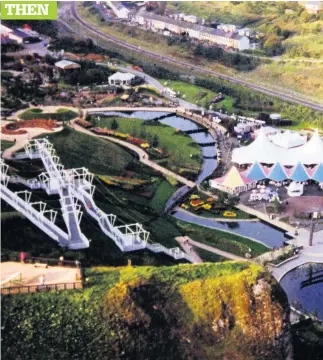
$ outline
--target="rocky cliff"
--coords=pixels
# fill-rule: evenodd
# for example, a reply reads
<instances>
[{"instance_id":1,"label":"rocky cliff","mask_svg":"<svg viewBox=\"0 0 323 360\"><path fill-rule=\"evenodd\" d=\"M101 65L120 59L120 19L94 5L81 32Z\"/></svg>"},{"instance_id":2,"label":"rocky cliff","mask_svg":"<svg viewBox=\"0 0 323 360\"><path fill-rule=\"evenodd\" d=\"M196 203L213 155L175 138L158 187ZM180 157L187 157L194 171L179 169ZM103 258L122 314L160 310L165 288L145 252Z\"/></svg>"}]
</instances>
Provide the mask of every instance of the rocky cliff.
<instances>
[{"instance_id":1,"label":"rocky cliff","mask_svg":"<svg viewBox=\"0 0 323 360\"><path fill-rule=\"evenodd\" d=\"M3 297L2 316L2 354L7 359L110 359L163 360L167 359L186 360L214 360L218 359L239 360L291 359L292 348L289 327L287 299L279 286L262 267L245 262L228 262L216 264L182 265L172 267L104 268L88 271L88 288L84 291L29 295L14 297Z\"/></svg>"}]
</instances>

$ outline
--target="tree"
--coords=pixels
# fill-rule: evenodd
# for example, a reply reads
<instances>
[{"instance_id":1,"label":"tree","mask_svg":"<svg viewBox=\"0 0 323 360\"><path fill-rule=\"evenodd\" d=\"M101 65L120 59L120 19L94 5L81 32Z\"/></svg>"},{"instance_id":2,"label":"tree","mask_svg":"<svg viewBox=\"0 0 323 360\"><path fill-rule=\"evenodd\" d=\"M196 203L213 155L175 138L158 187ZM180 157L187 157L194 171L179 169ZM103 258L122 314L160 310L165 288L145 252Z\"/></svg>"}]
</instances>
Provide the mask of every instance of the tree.
<instances>
[{"instance_id":1,"label":"tree","mask_svg":"<svg viewBox=\"0 0 323 360\"><path fill-rule=\"evenodd\" d=\"M114 130L118 129L119 125L116 119L113 119L111 125L111 129Z\"/></svg>"},{"instance_id":2,"label":"tree","mask_svg":"<svg viewBox=\"0 0 323 360\"><path fill-rule=\"evenodd\" d=\"M158 147L159 141L158 136L156 135L154 135L152 143L152 145L154 148Z\"/></svg>"}]
</instances>

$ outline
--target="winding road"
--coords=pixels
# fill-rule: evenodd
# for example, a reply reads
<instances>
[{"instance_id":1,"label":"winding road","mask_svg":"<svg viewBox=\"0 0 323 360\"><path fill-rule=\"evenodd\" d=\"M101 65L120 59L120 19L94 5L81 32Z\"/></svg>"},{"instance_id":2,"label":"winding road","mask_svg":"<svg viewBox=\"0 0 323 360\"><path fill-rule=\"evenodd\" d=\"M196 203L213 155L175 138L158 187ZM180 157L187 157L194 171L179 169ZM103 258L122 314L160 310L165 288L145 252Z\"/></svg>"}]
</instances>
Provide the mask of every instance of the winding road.
<instances>
[{"instance_id":1,"label":"winding road","mask_svg":"<svg viewBox=\"0 0 323 360\"><path fill-rule=\"evenodd\" d=\"M140 54L143 54L152 58L168 63L181 66L187 69L198 71L199 73L229 81L235 84L243 85L249 88L271 96L277 97L283 100L288 101L311 108L311 109L323 112L323 104L320 104L304 100L296 96L269 89L263 86L257 85L253 83L230 76L221 74L221 73L198 66L169 56L157 54L153 52L128 43L115 37L102 32L85 21L78 14L75 1L71 5L71 13L75 20L84 27L89 30L97 36L110 41L122 47ZM63 21L60 20L64 25L71 29L71 27Z\"/></svg>"}]
</instances>

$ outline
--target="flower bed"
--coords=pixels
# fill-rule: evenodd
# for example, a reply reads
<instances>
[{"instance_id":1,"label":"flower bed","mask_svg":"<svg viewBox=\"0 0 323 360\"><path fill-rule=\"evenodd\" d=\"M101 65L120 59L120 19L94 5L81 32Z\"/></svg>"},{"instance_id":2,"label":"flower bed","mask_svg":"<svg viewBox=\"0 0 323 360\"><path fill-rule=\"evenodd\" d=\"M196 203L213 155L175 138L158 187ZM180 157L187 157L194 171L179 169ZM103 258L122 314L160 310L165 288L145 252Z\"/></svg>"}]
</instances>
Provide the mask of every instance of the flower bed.
<instances>
[{"instance_id":1,"label":"flower bed","mask_svg":"<svg viewBox=\"0 0 323 360\"><path fill-rule=\"evenodd\" d=\"M3 134L14 135L18 135L25 134L28 132L22 128L42 128L51 131L58 127L57 122L56 120L36 119L33 120L27 121L19 121L12 123L7 124L3 126L1 130Z\"/></svg>"},{"instance_id":2,"label":"flower bed","mask_svg":"<svg viewBox=\"0 0 323 360\"><path fill-rule=\"evenodd\" d=\"M128 142L140 147L144 148L148 148L151 146L150 145L147 141L143 140L133 137L128 134L118 132L104 128L100 128L96 127L91 130L93 132L99 135L112 136Z\"/></svg>"},{"instance_id":3,"label":"flower bed","mask_svg":"<svg viewBox=\"0 0 323 360\"><path fill-rule=\"evenodd\" d=\"M92 123L89 122L83 119L79 119L75 121L77 122L76 123L84 128L91 128L93 126Z\"/></svg>"}]
</instances>

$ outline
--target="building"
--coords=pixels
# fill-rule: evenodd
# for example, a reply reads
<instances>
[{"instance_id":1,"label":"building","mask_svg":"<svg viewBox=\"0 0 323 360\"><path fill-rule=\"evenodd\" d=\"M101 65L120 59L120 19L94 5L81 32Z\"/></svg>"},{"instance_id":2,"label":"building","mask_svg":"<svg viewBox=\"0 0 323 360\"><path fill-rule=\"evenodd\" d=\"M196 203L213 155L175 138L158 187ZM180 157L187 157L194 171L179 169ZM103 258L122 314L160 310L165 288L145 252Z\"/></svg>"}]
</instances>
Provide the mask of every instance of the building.
<instances>
[{"instance_id":1,"label":"building","mask_svg":"<svg viewBox=\"0 0 323 360\"><path fill-rule=\"evenodd\" d=\"M29 27L20 28L14 29L12 30L2 25L1 30L1 34L3 28L9 38L10 39L18 43L19 44L33 42L40 40L40 36L38 32L34 31Z\"/></svg>"},{"instance_id":2,"label":"building","mask_svg":"<svg viewBox=\"0 0 323 360\"><path fill-rule=\"evenodd\" d=\"M308 13L317 14L323 11L323 1L309 1L303 2L305 1L299 1L300 4L304 6Z\"/></svg>"},{"instance_id":3,"label":"building","mask_svg":"<svg viewBox=\"0 0 323 360\"><path fill-rule=\"evenodd\" d=\"M113 1L106 1L106 3L112 10L117 17L121 19L128 19L129 13L130 13L129 9L124 6L123 6L121 2Z\"/></svg>"},{"instance_id":4,"label":"building","mask_svg":"<svg viewBox=\"0 0 323 360\"><path fill-rule=\"evenodd\" d=\"M129 15L131 21L137 23L147 29L154 31L162 31L166 30L179 35L185 34L194 39L206 41L223 46L240 50L245 50L250 48L250 42L247 37L238 35L237 33L229 32L225 32L225 31L183 21L167 17L149 13L140 12L138 13Z\"/></svg>"},{"instance_id":5,"label":"building","mask_svg":"<svg viewBox=\"0 0 323 360\"><path fill-rule=\"evenodd\" d=\"M55 67L56 67L62 70L68 70L81 68L81 66L77 63L67 60L62 60L55 63Z\"/></svg>"},{"instance_id":6,"label":"building","mask_svg":"<svg viewBox=\"0 0 323 360\"><path fill-rule=\"evenodd\" d=\"M238 194L240 193L256 187L256 181L247 178L244 173L240 173L234 165L227 173L227 174L222 177L211 180L209 182L210 187L215 188L228 193L233 194Z\"/></svg>"},{"instance_id":7,"label":"building","mask_svg":"<svg viewBox=\"0 0 323 360\"><path fill-rule=\"evenodd\" d=\"M184 21L196 24L198 21L196 16L192 15L185 15L183 18Z\"/></svg>"},{"instance_id":8,"label":"building","mask_svg":"<svg viewBox=\"0 0 323 360\"><path fill-rule=\"evenodd\" d=\"M217 26L217 29L225 32L235 32L237 31L237 27L235 25L231 24L221 24Z\"/></svg>"},{"instance_id":9,"label":"building","mask_svg":"<svg viewBox=\"0 0 323 360\"><path fill-rule=\"evenodd\" d=\"M130 73L126 73L116 72L116 73L112 75L108 78L109 84L109 85L119 87L128 87L132 86L133 82L136 77L136 76Z\"/></svg>"}]
</instances>

